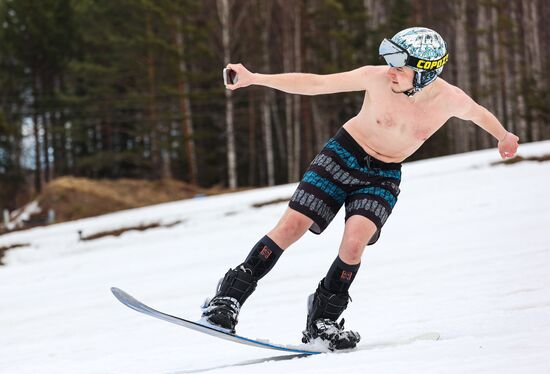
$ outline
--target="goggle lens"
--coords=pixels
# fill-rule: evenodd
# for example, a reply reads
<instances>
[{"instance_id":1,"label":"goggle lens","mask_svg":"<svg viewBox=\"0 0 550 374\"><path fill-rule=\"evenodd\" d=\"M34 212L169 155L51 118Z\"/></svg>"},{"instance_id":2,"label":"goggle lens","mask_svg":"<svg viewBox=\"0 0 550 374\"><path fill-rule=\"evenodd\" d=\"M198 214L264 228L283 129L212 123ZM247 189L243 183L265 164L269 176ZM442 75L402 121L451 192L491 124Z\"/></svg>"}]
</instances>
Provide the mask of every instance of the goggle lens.
<instances>
[{"instance_id":1,"label":"goggle lens","mask_svg":"<svg viewBox=\"0 0 550 374\"><path fill-rule=\"evenodd\" d=\"M408 54L405 50L391 42L390 40L384 39L381 43L379 49L379 55L383 57L388 65L392 67L401 67L405 66L408 59Z\"/></svg>"}]
</instances>

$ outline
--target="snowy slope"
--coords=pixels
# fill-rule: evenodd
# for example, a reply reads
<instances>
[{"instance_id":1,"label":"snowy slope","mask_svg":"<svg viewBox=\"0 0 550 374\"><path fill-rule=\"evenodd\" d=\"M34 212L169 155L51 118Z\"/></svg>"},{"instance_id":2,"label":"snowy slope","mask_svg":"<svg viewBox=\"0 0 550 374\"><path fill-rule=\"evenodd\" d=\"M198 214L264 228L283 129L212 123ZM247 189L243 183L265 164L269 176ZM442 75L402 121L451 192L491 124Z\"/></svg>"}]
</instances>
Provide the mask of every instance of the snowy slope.
<instances>
[{"instance_id":1,"label":"snowy slope","mask_svg":"<svg viewBox=\"0 0 550 374\"><path fill-rule=\"evenodd\" d=\"M549 373L550 365L550 162L524 162L507 166L489 166L500 157L495 149L405 164L400 199L377 244L365 251L361 271L350 290L353 300L345 314L347 327L361 332L363 339L357 352L292 359L274 359L286 354L233 344L141 315L121 305L110 293L109 287L118 286L154 307L171 314L199 318L199 306L206 296L211 296L217 281L229 268L241 262L255 242L273 226L286 207L285 202L253 209L252 204L291 197L295 184L153 206L1 236L0 246L27 243L28 247L9 250L0 269L0 373L184 373L210 370L226 373L327 373L350 372L392 373ZM239 332L245 336L266 338L281 343L299 343L306 316L305 301L334 259L343 229L342 211L322 236L308 234L287 252L246 303L240 316ZM84 242L78 240L79 229L86 235L112 229L156 222L171 223L182 219L179 225ZM430 331L440 332L443 340L392 347L381 345ZM521 145L520 156L550 154L550 142Z\"/></svg>"}]
</instances>

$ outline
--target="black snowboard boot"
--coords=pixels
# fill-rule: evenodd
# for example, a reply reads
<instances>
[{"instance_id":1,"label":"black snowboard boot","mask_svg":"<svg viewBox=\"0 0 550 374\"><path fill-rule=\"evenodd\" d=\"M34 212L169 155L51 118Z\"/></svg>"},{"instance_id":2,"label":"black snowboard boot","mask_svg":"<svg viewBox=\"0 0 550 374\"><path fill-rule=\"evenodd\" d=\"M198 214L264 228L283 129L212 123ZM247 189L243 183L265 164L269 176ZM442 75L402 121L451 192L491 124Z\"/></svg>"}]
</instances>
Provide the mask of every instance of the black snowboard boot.
<instances>
[{"instance_id":1,"label":"black snowboard boot","mask_svg":"<svg viewBox=\"0 0 550 374\"><path fill-rule=\"evenodd\" d=\"M202 308L203 310L202 317L209 323L228 330L232 333L235 333L235 327L238 322L238 315L241 307L245 301L252 293L256 289L257 282L253 277L250 271L242 266L237 267L239 268L229 270L219 284L215 297L210 300L206 300Z\"/></svg>"},{"instance_id":2,"label":"black snowboard boot","mask_svg":"<svg viewBox=\"0 0 550 374\"><path fill-rule=\"evenodd\" d=\"M347 306L350 298L348 293L335 294L328 290L324 286L324 279L319 284L315 294L309 295L308 302L308 314L306 328L303 332L302 342L307 343L311 342L315 340L319 340L331 350L337 350L354 348L360 340L360 336L358 332L344 330L344 318L339 323L337 320Z\"/></svg>"}]
</instances>

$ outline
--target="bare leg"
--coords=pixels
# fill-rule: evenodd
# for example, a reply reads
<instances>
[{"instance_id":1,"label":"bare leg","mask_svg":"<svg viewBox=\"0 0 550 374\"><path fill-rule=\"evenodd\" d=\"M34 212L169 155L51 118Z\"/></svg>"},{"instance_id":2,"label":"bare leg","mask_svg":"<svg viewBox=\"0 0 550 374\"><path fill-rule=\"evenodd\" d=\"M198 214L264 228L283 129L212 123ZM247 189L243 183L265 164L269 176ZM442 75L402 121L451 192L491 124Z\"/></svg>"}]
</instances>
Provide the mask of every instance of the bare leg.
<instances>
[{"instance_id":1,"label":"bare leg","mask_svg":"<svg viewBox=\"0 0 550 374\"><path fill-rule=\"evenodd\" d=\"M344 263L351 265L355 265L360 263L363 252L370 239L375 233L377 229L376 225L372 221L365 217L358 215L353 215L346 221L345 228L341 244L339 250L339 256Z\"/></svg>"},{"instance_id":2,"label":"bare leg","mask_svg":"<svg viewBox=\"0 0 550 374\"><path fill-rule=\"evenodd\" d=\"M313 220L301 213L289 208L287 209L277 224L267 235L272 240L283 250L287 248L292 244L302 237L312 224Z\"/></svg>"}]
</instances>

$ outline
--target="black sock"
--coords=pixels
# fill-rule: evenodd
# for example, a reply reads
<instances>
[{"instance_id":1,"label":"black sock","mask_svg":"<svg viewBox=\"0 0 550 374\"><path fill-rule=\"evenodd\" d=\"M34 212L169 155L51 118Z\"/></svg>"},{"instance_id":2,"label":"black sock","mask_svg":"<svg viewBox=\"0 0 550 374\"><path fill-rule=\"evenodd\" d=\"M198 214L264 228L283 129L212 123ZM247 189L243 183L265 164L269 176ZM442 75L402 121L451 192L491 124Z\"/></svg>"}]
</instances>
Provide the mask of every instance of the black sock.
<instances>
[{"instance_id":1,"label":"black sock","mask_svg":"<svg viewBox=\"0 0 550 374\"><path fill-rule=\"evenodd\" d=\"M342 261L339 256L338 256L333 263L328 272L325 278L324 283L324 287L330 291L337 294L343 293L347 293L353 281L360 266L360 264L352 265L347 264Z\"/></svg>"},{"instance_id":2,"label":"black sock","mask_svg":"<svg viewBox=\"0 0 550 374\"><path fill-rule=\"evenodd\" d=\"M251 272L255 280L259 280L269 272L273 267L282 253L284 252L277 244L266 235L255 245L242 265Z\"/></svg>"}]
</instances>

